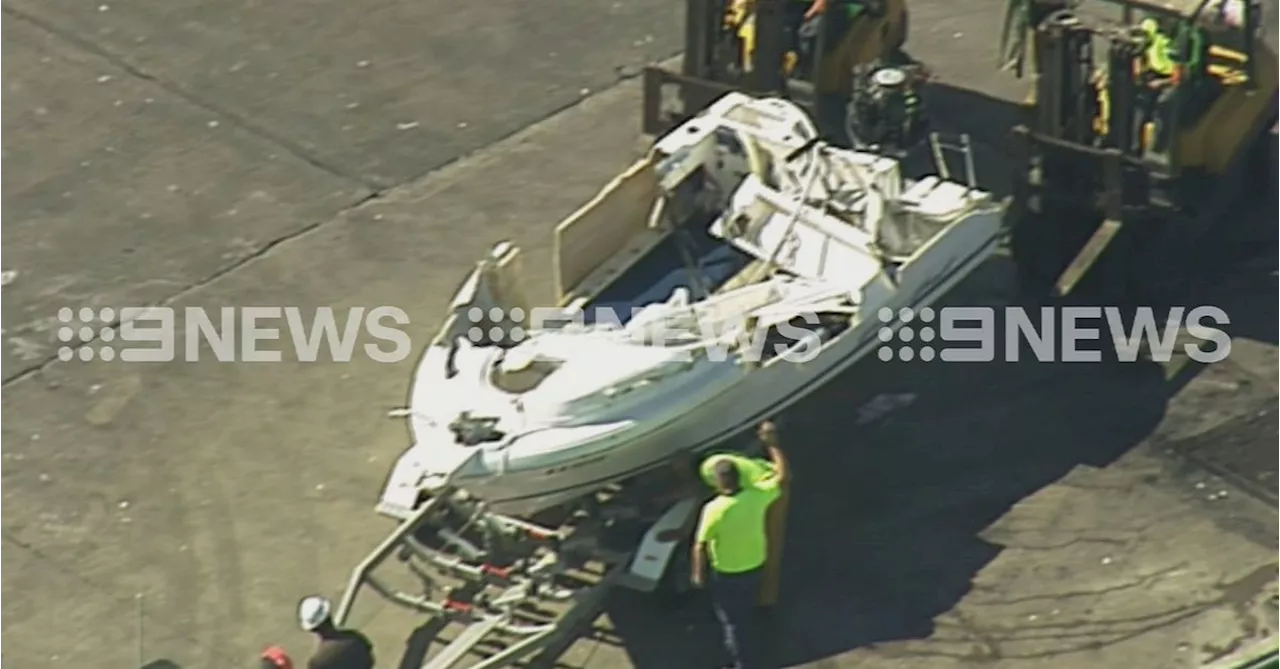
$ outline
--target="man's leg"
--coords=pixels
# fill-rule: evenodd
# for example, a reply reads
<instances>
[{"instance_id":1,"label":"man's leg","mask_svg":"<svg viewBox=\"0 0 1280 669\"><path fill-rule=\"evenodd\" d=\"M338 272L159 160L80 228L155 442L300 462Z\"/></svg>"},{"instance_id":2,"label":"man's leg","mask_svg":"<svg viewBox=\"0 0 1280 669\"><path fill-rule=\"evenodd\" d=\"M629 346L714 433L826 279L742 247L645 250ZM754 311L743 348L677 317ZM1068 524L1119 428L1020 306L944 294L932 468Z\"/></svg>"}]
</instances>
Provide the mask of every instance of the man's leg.
<instances>
[{"instance_id":1,"label":"man's leg","mask_svg":"<svg viewBox=\"0 0 1280 669\"><path fill-rule=\"evenodd\" d=\"M725 645L735 669L754 669L757 661L758 634L754 628L755 598L759 589L761 570L756 570L748 573L727 575L719 574L712 575L711 592L716 615L723 629Z\"/></svg>"},{"instance_id":2,"label":"man's leg","mask_svg":"<svg viewBox=\"0 0 1280 669\"><path fill-rule=\"evenodd\" d=\"M718 574L713 573L709 582L709 587L714 613L722 628L724 645L732 666L736 669L743 669L740 650L738 643L739 630L735 628L735 623L732 587L725 577Z\"/></svg>"}]
</instances>

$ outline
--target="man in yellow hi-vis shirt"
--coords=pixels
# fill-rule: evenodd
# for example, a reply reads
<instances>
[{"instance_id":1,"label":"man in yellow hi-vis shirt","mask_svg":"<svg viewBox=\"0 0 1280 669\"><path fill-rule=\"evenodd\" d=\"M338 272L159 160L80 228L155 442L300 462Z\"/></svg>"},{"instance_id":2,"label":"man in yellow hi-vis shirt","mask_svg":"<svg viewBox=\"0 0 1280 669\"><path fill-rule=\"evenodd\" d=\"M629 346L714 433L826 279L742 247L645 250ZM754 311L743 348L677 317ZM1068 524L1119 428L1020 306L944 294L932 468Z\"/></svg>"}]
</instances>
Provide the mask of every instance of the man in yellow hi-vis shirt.
<instances>
[{"instance_id":1,"label":"man in yellow hi-vis shirt","mask_svg":"<svg viewBox=\"0 0 1280 669\"><path fill-rule=\"evenodd\" d=\"M771 464L741 456L724 454L708 458L700 472L717 489L717 495L703 506L694 539L692 562L692 579L695 586L708 585L717 617L723 627L726 647L736 669L750 669L756 662L759 637L753 628L757 602L769 557L769 540L766 530L766 521L771 508L781 495L787 476L786 463L777 447L776 429L768 422L761 425L760 434L769 449ZM710 580L706 577L710 565Z\"/></svg>"},{"instance_id":2,"label":"man in yellow hi-vis shirt","mask_svg":"<svg viewBox=\"0 0 1280 669\"><path fill-rule=\"evenodd\" d=\"M1147 151L1163 152L1168 126L1167 116L1170 110L1174 90L1179 82L1177 61L1175 61L1173 40L1161 31L1158 21L1149 17L1139 24L1148 41L1143 52L1141 79L1144 89L1141 95L1144 117L1144 144ZM1146 137L1145 126L1149 123L1151 127L1150 138Z\"/></svg>"},{"instance_id":3,"label":"man in yellow hi-vis shirt","mask_svg":"<svg viewBox=\"0 0 1280 669\"><path fill-rule=\"evenodd\" d=\"M699 473L703 481L714 491L717 487L713 471L715 464L725 459L737 466L742 481L757 487L776 487L780 493L770 506L766 522L766 530L768 555L762 576L758 604L765 607L776 605L779 596L781 560L789 493L789 469L778 440L776 426L770 421L765 421L757 428L757 436L765 449L768 460L758 459L735 453L724 453L711 455L702 462Z\"/></svg>"}]
</instances>

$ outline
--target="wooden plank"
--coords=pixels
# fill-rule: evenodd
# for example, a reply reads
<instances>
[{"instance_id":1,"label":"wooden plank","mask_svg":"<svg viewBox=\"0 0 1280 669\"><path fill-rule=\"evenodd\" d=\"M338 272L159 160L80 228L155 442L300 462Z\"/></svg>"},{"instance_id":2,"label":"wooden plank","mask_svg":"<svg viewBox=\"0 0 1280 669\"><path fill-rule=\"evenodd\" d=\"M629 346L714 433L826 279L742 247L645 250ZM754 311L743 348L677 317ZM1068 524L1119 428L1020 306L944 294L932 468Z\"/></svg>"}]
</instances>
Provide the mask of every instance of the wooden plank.
<instances>
[{"instance_id":1,"label":"wooden plank","mask_svg":"<svg viewBox=\"0 0 1280 669\"><path fill-rule=\"evenodd\" d=\"M610 257L581 279L577 283L570 291L561 295L558 306L565 306L574 301L582 302L592 299L625 272L637 263L666 237L665 231L659 229L645 228L637 234L622 248L612 253Z\"/></svg>"},{"instance_id":2,"label":"wooden plank","mask_svg":"<svg viewBox=\"0 0 1280 669\"><path fill-rule=\"evenodd\" d=\"M638 237L652 238L653 234L649 229L648 218L658 197L658 180L651 157L646 157L633 165L603 188L594 198L560 223L555 229L553 252L555 289L558 303L562 305L577 296L587 295L593 289L583 287L586 282L595 278L606 265L617 264L616 257L640 244Z\"/></svg>"}]
</instances>

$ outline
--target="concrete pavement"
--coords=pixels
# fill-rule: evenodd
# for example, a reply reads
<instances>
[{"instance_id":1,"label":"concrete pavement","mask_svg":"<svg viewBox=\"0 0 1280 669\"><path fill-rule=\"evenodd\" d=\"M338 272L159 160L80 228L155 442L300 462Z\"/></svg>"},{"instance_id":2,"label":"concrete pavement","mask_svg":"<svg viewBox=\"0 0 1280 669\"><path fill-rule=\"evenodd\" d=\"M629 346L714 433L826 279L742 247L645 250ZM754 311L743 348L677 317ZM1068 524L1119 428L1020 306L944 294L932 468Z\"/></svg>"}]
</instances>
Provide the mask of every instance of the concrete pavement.
<instances>
[{"instance_id":1,"label":"concrete pavement","mask_svg":"<svg viewBox=\"0 0 1280 669\"><path fill-rule=\"evenodd\" d=\"M401 306L414 319L407 331L421 345L466 267L500 238L522 243L531 286L549 282L549 226L589 197L631 158L639 105L634 82L598 92L626 66L674 49L679 5L471 6L210 4L5 4L5 269L19 272L4 291L3 613L7 660L17 666L134 667L143 662L165 659L185 669L244 666L263 645L282 642L301 660L310 642L293 628L293 604L311 590L337 595L350 569L388 528L371 514L372 501L406 431L381 413L403 401L412 364L220 364L45 363L58 347L50 322L59 306L190 305ZM1275 384L1274 240L1243 242L1246 270L1205 275L1203 300L1235 299L1237 355L1172 391L1156 367L864 365L785 418L799 481L787 561L787 600L772 633L780 661L826 667L1190 667L1275 631L1275 508L1248 497L1186 457L1205 450L1194 438L1217 430L1263 440L1275 433ZM637 597L618 596L595 633L563 658L568 666L702 667L717 660L715 631L701 606L666 612ZM1017 87L989 72L981 11L918 2L912 37L944 74L997 95ZM365 604L356 620L374 636L384 666L394 666L410 628L400 612ZM1011 299L1006 268L995 262L953 299L995 304ZM957 105L956 124L990 114ZM563 113L531 124L581 95L593 93ZM568 54L561 68L531 54ZM432 169L481 145L487 147L442 169Z\"/></svg>"}]
</instances>

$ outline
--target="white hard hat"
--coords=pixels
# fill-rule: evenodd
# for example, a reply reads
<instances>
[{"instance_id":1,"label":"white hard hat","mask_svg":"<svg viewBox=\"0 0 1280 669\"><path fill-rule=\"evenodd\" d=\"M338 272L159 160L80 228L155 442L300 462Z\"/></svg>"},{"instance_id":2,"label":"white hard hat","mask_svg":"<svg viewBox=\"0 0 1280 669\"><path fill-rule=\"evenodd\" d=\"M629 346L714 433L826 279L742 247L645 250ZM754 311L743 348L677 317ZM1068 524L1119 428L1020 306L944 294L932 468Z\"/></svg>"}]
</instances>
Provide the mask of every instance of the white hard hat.
<instances>
[{"instance_id":1,"label":"white hard hat","mask_svg":"<svg viewBox=\"0 0 1280 669\"><path fill-rule=\"evenodd\" d=\"M313 631L330 618L332 610L331 602L325 597L314 595L305 598L300 602L298 611L299 623L303 631Z\"/></svg>"}]
</instances>

